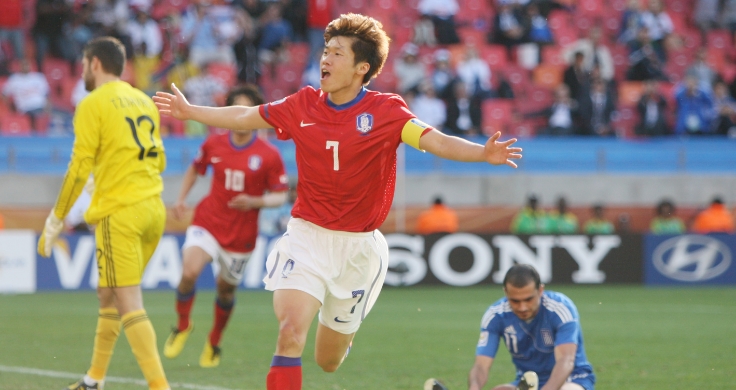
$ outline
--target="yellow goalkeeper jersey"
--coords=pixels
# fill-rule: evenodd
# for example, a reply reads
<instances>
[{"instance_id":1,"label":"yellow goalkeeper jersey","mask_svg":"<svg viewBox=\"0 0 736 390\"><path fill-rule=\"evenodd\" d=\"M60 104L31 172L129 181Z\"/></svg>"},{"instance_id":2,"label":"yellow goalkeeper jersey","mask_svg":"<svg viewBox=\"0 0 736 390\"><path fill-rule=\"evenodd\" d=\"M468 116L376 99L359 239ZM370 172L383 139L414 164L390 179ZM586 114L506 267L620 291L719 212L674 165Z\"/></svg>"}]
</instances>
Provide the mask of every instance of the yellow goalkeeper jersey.
<instances>
[{"instance_id":1,"label":"yellow goalkeeper jersey","mask_svg":"<svg viewBox=\"0 0 736 390\"><path fill-rule=\"evenodd\" d=\"M122 81L111 81L98 87L78 104L74 118L75 139L71 158L54 210L56 216L61 219L66 216L82 190L90 174L94 176L94 187L89 208L85 214L85 220L90 224L95 224L102 218L120 208L160 194L164 188L160 174L165 169L166 161L159 125L160 121L158 110L150 97Z\"/></svg>"}]
</instances>

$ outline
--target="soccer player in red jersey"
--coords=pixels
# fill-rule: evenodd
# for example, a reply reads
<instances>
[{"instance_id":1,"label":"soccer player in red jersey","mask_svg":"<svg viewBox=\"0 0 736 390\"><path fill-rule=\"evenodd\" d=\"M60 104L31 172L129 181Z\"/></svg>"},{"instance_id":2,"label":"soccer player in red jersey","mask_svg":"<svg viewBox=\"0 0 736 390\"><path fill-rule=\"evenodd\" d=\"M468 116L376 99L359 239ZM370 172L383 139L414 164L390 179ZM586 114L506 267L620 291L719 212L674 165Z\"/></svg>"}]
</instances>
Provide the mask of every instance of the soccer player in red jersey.
<instances>
[{"instance_id":1,"label":"soccer player in red jersey","mask_svg":"<svg viewBox=\"0 0 736 390\"><path fill-rule=\"evenodd\" d=\"M274 291L273 304L279 327L279 335L267 382L267 390L301 389L301 357L312 320L319 313L315 345L315 361L324 371L334 372L342 362L357 330L379 295L388 267L388 246L378 228L386 218L394 193L397 148L401 142L444 158L460 161L505 164L516 167L513 159L521 158L521 148L511 146L516 139L498 142L501 133L496 133L483 145L445 135L421 122L409 110L400 96L367 90L364 86L380 72L388 54L389 40L379 21L362 15L346 14L331 22L325 32L326 45L321 61L320 90L307 87L284 99L256 107L236 107L214 108L190 105L178 89L172 85L174 94L159 92L154 98L162 114L184 120L191 119L215 126L242 130L273 127L280 139L294 139L298 172L297 197L287 231L268 257L264 281L268 290Z\"/></svg>"},{"instance_id":2,"label":"soccer player in red jersey","mask_svg":"<svg viewBox=\"0 0 736 390\"><path fill-rule=\"evenodd\" d=\"M217 295L214 306L214 323L200 358L200 367L216 367L220 361L220 339L235 304L234 293L243 276L244 269L255 246L258 232L258 216L260 207L278 207L287 199L288 181L280 154L274 146L256 136L255 132L235 130L222 134L208 136L193 163L185 173L180 194L173 211L175 218L181 219L186 210L185 199L200 174L204 176L208 167L212 166L213 176L210 193L202 199L195 209L192 224L187 230L183 251L183 273L177 292L176 309L178 316L178 325L173 329L164 346L164 355L170 359L179 355L193 329L190 313L194 301L196 281L205 266L214 260L219 267L216 283ZM262 104L264 99L255 87L246 86L233 89L227 96L227 106L252 106Z\"/></svg>"}]
</instances>

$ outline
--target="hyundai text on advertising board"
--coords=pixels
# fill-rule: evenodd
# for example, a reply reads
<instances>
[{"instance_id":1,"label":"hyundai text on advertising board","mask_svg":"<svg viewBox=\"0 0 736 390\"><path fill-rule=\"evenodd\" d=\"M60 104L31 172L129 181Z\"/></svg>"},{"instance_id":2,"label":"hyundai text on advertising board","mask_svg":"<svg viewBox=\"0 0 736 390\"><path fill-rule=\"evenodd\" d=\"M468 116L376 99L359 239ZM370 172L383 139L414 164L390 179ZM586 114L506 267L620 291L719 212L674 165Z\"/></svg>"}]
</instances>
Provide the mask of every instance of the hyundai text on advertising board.
<instances>
[{"instance_id":1,"label":"hyundai text on advertising board","mask_svg":"<svg viewBox=\"0 0 736 390\"><path fill-rule=\"evenodd\" d=\"M736 268L733 257L736 252L736 236L721 234L705 235L660 236L648 235L645 239L645 280L647 284L664 285L731 285L736 284Z\"/></svg>"}]
</instances>

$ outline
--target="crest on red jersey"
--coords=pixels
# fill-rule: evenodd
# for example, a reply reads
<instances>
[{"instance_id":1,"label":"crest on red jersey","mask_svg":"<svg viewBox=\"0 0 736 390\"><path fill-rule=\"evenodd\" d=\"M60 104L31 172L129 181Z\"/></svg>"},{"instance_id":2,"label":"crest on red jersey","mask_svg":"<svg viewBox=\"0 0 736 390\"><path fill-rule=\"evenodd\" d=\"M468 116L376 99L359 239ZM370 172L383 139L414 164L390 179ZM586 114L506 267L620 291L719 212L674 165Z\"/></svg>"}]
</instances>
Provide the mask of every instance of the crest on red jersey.
<instances>
[{"instance_id":1,"label":"crest on red jersey","mask_svg":"<svg viewBox=\"0 0 736 390\"><path fill-rule=\"evenodd\" d=\"M257 155L253 155L252 157L251 155L248 161L248 167L253 171L255 171L259 169L262 163L262 161L261 157Z\"/></svg>"},{"instance_id":2,"label":"crest on red jersey","mask_svg":"<svg viewBox=\"0 0 736 390\"><path fill-rule=\"evenodd\" d=\"M367 134L372 128L373 124L373 115L366 113L362 113L356 117L356 128L359 132L363 134Z\"/></svg>"}]
</instances>

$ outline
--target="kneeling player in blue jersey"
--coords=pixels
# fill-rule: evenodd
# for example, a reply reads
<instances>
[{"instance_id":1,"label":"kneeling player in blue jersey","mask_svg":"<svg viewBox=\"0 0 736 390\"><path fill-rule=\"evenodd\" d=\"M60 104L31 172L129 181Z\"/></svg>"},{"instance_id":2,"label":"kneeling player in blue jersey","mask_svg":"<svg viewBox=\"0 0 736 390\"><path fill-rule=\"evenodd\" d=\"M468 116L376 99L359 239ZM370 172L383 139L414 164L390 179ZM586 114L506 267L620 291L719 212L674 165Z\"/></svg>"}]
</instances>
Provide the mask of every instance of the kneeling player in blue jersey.
<instances>
[{"instance_id":1,"label":"kneeling player in blue jersey","mask_svg":"<svg viewBox=\"0 0 736 390\"><path fill-rule=\"evenodd\" d=\"M573 302L563 294L544 290L544 285L540 283L540 276L534 268L528 265L517 264L511 267L505 276L504 283L505 297L491 305L482 318L480 339L477 346L475 363L469 374L469 390L481 390L485 385L499 345L499 339L503 339L517 371L513 382L495 386L493 390L537 389L544 390L593 390L595 381L593 370L586 356L578 312Z\"/></svg>"}]
</instances>

